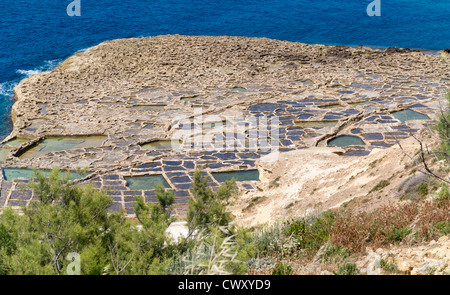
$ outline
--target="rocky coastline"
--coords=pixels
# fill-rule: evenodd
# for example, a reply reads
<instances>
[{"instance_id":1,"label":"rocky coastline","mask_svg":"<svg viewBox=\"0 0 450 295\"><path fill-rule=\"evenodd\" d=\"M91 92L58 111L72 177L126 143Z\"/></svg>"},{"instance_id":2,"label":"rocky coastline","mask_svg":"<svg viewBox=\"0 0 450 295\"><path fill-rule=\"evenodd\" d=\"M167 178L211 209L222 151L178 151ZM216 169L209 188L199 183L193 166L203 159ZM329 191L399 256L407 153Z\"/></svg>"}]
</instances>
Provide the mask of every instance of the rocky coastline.
<instances>
[{"instance_id":1,"label":"rocky coastline","mask_svg":"<svg viewBox=\"0 0 450 295\"><path fill-rule=\"evenodd\" d=\"M255 150L237 146L235 150L216 151L207 146L196 147L195 136L189 134L181 139L179 150L153 147L152 143L171 140L182 127L181 121L188 121L197 126L194 115L203 117L201 124L213 122L213 127L200 129L203 136L223 134L219 121L226 125L240 126L243 118L276 117L279 123L277 149L281 153L314 147L326 147L331 139L341 136L353 136L363 141L362 145L351 145L335 148L341 157L365 157L375 149L388 149L398 140L407 139L434 119L450 83L450 60L446 54L432 55L418 51L394 49L385 50L357 47L313 45L262 38L165 35L148 38L123 39L104 42L84 52L73 55L53 71L30 76L14 88L16 102L12 108L13 132L1 143L5 156L2 163L0 207L25 205L32 200L32 192L20 188L20 176L16 179L6 177L6 169L51 169L55 167L71 171L86 169L88 173L76 181L91 184L109 193L114 199L112 210L124 210L131 218L136 195L144 197L150 202L155 201L153 189L130 188L130 177L147 176L162 176L168 187L176 192L176 213L183 218L190 195L189 187L195 167L203 166L213 189L221 183L212 175L217 172L260 170L258 159L268 154L270 149L259 147ZM394 114L406 110L426 116L430 120L403 120ZM244 180L238 183L242 191L257 191L261 187L257 180ZM51 140L60 140L59 145Z\"/></svg>"}]
</instances>

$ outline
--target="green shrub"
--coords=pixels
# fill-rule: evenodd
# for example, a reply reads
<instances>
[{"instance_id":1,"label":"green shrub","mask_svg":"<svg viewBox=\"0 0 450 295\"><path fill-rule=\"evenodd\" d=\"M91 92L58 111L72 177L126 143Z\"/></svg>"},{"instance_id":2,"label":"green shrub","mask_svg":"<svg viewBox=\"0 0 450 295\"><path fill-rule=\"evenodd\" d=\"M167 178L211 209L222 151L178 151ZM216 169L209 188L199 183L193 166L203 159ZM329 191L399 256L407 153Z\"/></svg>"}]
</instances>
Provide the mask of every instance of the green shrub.
<instances>
[{"instance_id":1,"label":"green shrub","mask_svg":"<svg viewBox=\"0 0 450 295\"><path fill-rule=\"evenodd\" d=\"M420 183L417 189L418 193L422 196L426 196L428 193L428 184L425 182L421 182L423 183Z\"/></svg>"},{"instance_id":2,"label":"green shrub","mask_svg":"<svg viewBox=\"0 0 450 295\"><path fill-rule=\"evenodd\" d=\"M287 236L291 236L295 239L298 249L306 250L306 254L314 254L328 241L330 234L330 229L334 222L335 218L334 214L330 211L328 211L315 218L294 220L287 223L286 226L285 233Z\"/></svg>"},{"instance_id":3,"label":"green shrub","mask_svg":"<svg viewBox=\"0 0 450 295\"><path fill-rule=\"evenodd\" d=\"M144 204L143 199L138 200L136 214L143 228L139 229L121 213L114 213L107 211L112 202L110 197L92 187L76 185L69 181L70 174L60 179L58 169L54 169L47 179L42 173L36 172L35 180L30 183L36 200L22 208L23 214L19 214L8 208L0 216L0 274L66 274L71 261L65 260L69 253L78 253L81 261L81 274L97 275L102 274L164 274L176 250L169 242L165 231L172 220L168 212L174 200L167 194L157 191L159 204Z\"/></svg>"},{"instance_id":4,"label":"green shrub","mask_svg":"<svg viewBox=\"0 0 450 295\"><path fill-rule=\"evenodd\" d=\"M206 231L202 231L193 242L193 245L186 251L177 256L169 267L169 274L186 275L228 275L235 274L240 270L244 263L236 259L238 250L234 235L232 235L229 228L223 227L216 227Z\"/></svg>"},{"instance_id":5,"label":"green shrub","mask_svg":"<svg viewBox=\"0 0 450 295\"><path fill-rule=\"evenodd\" d=\"M293 271L291 266L290 265L286 263L278 262L275 266L271 271L271 275L292 275Z\"/></svg>"},{"instance_id":6,"label":"green shrub","mask_svg":"<svg viewBox=\"0 0 450 295\"><path fill-rule=\"evenodd\" d=\"M319 256L321 259L323 263L336 263L344 260L350 256L350 251L344 247L338 246L340 245L336 245L330 244L332 245L325 245L322 250Z\"/></svg>"},{"instance_id":7,"label":"green shrub","mask_svg":"<svg viewBox=\"0 0 450 295\"><path fill-rule=\"evenodd\" d=\"M274 187L279 187L280 184L279 183L281 177L279 176L278 176L269 183L269 189L273 188Z\"/></svg>"},{"instance_id":8,"label":"green shrub","mask_svg":"<svg viewBox=\"0 0 450 295\"><path fill-rule=\"evenodd\" d=\"M189 205L187 219L190 231L193 231L197 229L206 229L211 226L227 226L232 220L230 213L227 211L226 207L230 200L231 196L237 193L237 189L234 179L227 181L215 192L208 186L208 177L202 177L202 172L200 169L196 169L194 175L192 192L194 197L189 200Z\"/></svg>"},{"instance_id":9,"label":"green shrub","mask_svg":"<svg viewBox=\"0 0 450 295\"><path fill-rule=\"evenodd\" d=\"M448 186L445 182L442 182L441 184L441 188L437 195L434 199L434 202L438 204L439 207L445 206L450 204L450 194Z\"/></svg>"},{"instance_id":10,"label":"green shrub","mask_svg":"<svg viewBox=\"0 0 450 295\"><path fill-rule=\"evenodd\" d=\"M338 270L333 274L337 275L357 275L359 274L359 270L357 268L356 264L347 262L344 263L344 264L340 266Z\"/></svg>"},{"instance_id":11,"label":"green shrub","mask_svg":"<svg viewBox=\"0 0 450 295\"><path fill-rule=\"evenodd\" d=\"M442 235L449 235L450 233L450 221L443 221L435 223L434 227L436 231L437 231Z\"/></svg>"},{"instance_id":12,"label":"green shrub","mask_svg":"<svg viewBox=\"0 0 450 295\"><path fill-rule=\"evenodd\" d=\"M394 243L398 243L404 240L412 231L412 229L404 227L400 228L391 227L387 230L386 234L387 240L390 242Z\"/></svg>"},{"instance_id":13,"label":"green shrub","mask_svg":"<svg viewBox=\"0 0 450 295\"><path fill-rule=\"evenodd\" d=\"M265 196L259 196L252 198L247 206L243 210L243 211L247 211L249 210L258 204L264 201L264 200L268 198Z\"/></svg>"},{"instance_id":14,"label":"green shrub","mask_svg":"<svg viewBox=\"0 0 450 295\"><path fill-rule=\"evenodd\" d=\"M369 192L370 193L381 190L382 189L388 186L391 183L387 180L381 180L378 184L373 187Z\"/></svg>"},{"instance_id":15,"label":"green shrub","mask_svg":"<svg viewBox=\"0 0 450 295\"><path fill-rule=\"evenodd\" d=\"M450 136L450 112L448 111L443 111L439 116L438 122L435 124L434 128L437 132L441 140L439 151L443 153L438 153L440 156L448 161L448 156L450 153L450 144L449 140ZM450 93L446 95L447 103L447 107L450 106Z\"/></svg>"},{"instance_id":16,"label":"green shrub","mask_svg":"<svg viewBox=\"0 0 450 295\"><path fill-rule=\"evenodd\" d=\"M384 260L386 259L381 259L380 262L380 266L385 272L393 274L397 274L401 273L394 261L392 259Z\"/></svg>"},{"instance_id":17,"label":"green shrub","mask_svg":"<svg viewBox=\"0 0 450 295\"><path fill-rule=\"evenodd\" d=\"M286 236L285 227L282 223L276 223L269 226L265 226L255 231L253 235L254 241L257 247L258 251L258 256L262 255L266 256L275 255L281 257L289 256L295 253L296 248L294 239L290 236Z\"/></svg>"}]
</instances>

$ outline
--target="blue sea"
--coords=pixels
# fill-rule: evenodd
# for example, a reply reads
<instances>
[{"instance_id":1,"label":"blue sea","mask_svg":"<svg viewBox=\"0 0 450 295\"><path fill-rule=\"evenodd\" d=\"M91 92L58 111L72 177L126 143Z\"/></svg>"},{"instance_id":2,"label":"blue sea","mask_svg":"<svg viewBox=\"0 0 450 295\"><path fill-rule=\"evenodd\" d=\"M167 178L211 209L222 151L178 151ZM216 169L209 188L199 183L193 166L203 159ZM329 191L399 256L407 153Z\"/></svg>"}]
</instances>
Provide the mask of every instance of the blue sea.
<instances>
[{"instance_id":1,"label":"blue sea","mask_svg":"<svg viewBox=\"0 0 450 295\"><path fill-rule=\"evenodd\" d=\"M33 74L52 69L74 53L84 50L106 40L121 38L154 36L164 34L203 35L225 35L263 37L308 43L376 46L387 47L392 46L439 50L450 47L450 0L381 0L381 16L368 17L366 10L372 0L255 0L251 1L233 0L81 0L81 16L68 17L66 8L73 0L2 0L0 6L0 140L9 134L12 128L10 121L10 109L13 102L13 87L22 79Z\"/></svg>"}]
</instances>

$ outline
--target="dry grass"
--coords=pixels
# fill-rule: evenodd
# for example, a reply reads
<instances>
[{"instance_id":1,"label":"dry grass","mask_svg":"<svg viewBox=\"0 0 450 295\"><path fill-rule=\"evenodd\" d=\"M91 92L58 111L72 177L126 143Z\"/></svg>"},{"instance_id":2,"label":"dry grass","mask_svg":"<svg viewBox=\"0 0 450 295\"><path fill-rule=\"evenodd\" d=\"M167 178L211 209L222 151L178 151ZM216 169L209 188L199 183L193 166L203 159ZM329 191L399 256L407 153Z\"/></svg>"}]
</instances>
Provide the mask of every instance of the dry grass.
<instances>
[{"instance_id":1,"label":"dry grass","mask_svg":"<svg viewBox=\"0 0 450 295\"><path fill-rule=\"evenodd\" d=\"M396 205L388 205L369 213L364 213L354 214L347 211L343 211L336 215L336 219L333 225L330 229L330 240L333 244L340 245L347 248L354 253L360 253L365 251L366 247L376 248L385 247L391 244L406 242L415 243L435 238L440 235L435 226L441 222L450 222L450 208L449 203L442 205L429 201L419 203L409 202Z\"/></svg>"},{"instance_id":2,"label":"dry grass","mask_svg":"<svg viewBox=\"0 0 450 295\"><path fill-rule=\"evenodd\" d=\"M450 202L441 203L437 203L428 201L424 203L418 216L417 222L415 225L420 236L424 237L428 240L435 239L442 235L444 233L439 233L436 227L437 224L444 223L450 223Z\"/></svg>"}]
</instances>

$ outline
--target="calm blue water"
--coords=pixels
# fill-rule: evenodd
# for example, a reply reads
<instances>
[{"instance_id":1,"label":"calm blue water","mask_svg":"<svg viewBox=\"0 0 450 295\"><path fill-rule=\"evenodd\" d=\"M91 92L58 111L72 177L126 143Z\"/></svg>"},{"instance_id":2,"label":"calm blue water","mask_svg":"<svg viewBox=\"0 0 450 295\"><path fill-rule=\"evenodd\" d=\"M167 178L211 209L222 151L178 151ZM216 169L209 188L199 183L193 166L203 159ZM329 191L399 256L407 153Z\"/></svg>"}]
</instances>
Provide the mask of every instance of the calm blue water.
<instances>
[{"instance_id":1,"label":"calm blue water","mask_svg":"<svg viewBox=\"0 0 450 295\"><path fill-rule=\"evenodd\" d=\"M390 46L433 49L450 48L450 0L382 0L382 17L367 17L366 10L369 0L257 0L251 1L239 0L122 0L81 0L81 17L68 17L65 10L71 0L2 0L0 6L0 139L5 137L11 130L9 114L13 99L11 98L13 86L28 75L53 68L60 62L74 53L110 39L133 37L153 36L163 34L253 36L311 43L377 46Z\"/></svg>"}]
</instances>

